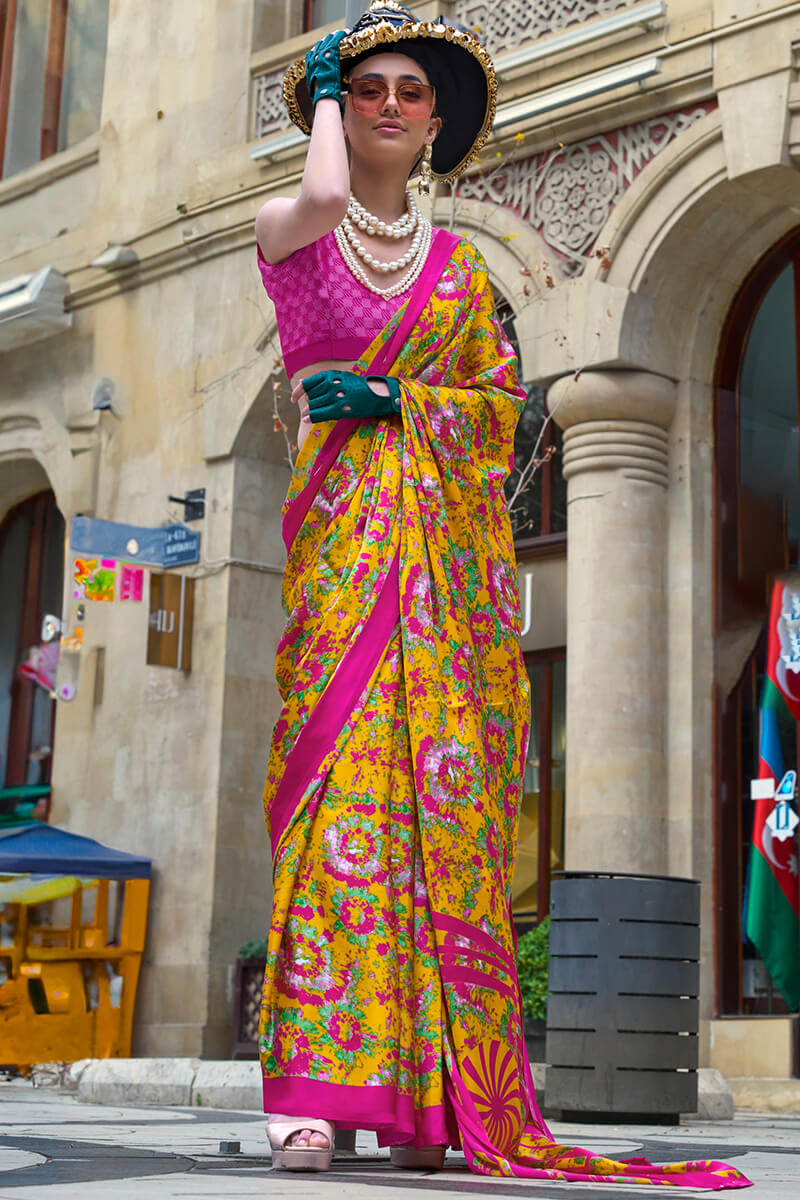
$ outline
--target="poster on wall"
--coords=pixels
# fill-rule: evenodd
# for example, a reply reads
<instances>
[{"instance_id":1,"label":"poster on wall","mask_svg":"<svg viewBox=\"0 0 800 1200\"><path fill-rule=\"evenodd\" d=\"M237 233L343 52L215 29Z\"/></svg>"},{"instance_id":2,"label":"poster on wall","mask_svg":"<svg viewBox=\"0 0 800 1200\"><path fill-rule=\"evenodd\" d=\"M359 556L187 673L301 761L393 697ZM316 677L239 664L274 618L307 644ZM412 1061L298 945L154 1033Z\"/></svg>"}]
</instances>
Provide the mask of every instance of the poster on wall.
<instances>
[{"instance_id":1,"label":"poster on wall","mask_svg":"<svg viewBox=\"0 0 800 1200\"><path fill-rule=\"evenodd\" d=\"M116 560L107 558L79 558L74 559L73 574L74 585L72 595L73 601L88 600L92 601L113 602L115 597Z\"/></svg>"}]
</instances>

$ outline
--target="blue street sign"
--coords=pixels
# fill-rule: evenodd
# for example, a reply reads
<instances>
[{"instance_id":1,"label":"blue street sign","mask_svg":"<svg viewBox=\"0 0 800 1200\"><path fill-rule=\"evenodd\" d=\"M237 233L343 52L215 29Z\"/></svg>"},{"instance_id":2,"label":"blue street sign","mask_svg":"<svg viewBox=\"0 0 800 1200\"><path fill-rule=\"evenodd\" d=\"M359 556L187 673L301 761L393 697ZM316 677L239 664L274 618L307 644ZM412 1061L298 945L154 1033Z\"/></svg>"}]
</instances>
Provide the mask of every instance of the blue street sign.
<instances>
[{"instance_id":1,"label":"blue street sign","mask_svg":"<svg viewBox=\"0 0 800 1200\"><path fill-rule=\"evenodd\" d=\"M182 525L173 525L158 529L149 528L79 516L70 521L70 550L75 553L120 559L126 562L165 568L199 562L200 533L192 531Z\"/></svg>"},{"instance_id":2,"label":"blue street sign","mask_svg":"<svg viewBox=\"0 0 800 1200\"><path fill-rule=\"evenodd\" d=\"M196 563L199 559L200 533L192 531L182 525L173 525L166 528L166 539L164 551L164 567L171 567Z\"/></svg>"}]
</instances>

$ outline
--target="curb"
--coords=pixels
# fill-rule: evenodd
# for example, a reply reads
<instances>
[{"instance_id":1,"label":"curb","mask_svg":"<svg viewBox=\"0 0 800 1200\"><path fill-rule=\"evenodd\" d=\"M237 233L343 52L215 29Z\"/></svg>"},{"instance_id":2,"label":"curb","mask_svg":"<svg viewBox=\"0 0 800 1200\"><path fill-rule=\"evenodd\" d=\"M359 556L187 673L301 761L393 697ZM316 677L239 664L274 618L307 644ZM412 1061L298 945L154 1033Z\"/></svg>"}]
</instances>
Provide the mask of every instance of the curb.
<instances>
[{"instance_id":1,"label":"curb","mask_svg":"<svg viewBox=\"0 0 800 1200\"><path fill-rule=\"evenodd\" d=\"M204 1061L194 1058L141 1058L137 1059L81 1059L50 1078L78 1096L78 1101L102 1105L131 1105L197 1107L263 1112L260 1063L253 1060ZM698 1110L687 1116L706 1121L731 1121L734 1115L734 1105L770 1111L800 1111L800 1081L739 1079L731 1081L734 1090L719 1070L701 1067L698 1071ZM546 1108L545 1065L536 1063L531 1068L537 1095L545 1097L541 1107ZM42 1084L48 1081L48 1067L42 1063L35 1070Z\"/></svg>"},{"instance_id":2,"label":"curb","mask_svg":"<svg viewBox=\"0 0 800 1200\"><path fill-rule=\"evenodd\" d=\"M698 1112L691 1115L706 1121L731 1121L734 1117L734 1095L729 1083L719 1070L711 1068L698 1068Z\"/></svg>"},{"instance_id":3,"label":"curb","mask_svg":"<svg viewBox=\"0 0 800 1200\"><path fill-rule=\"evenodd\" d=\"M109 1059L83 1060L72 1065L65 1081L67 1087L77 1092L78 1101L102 1105L190 1106L193 1102L194 1081L201 1065L199 1059L161 1058L143 1058L139 1059Z\"/></svg>"},{"instance_id":4,"label":"curb","mask_svg":"<svg viewBox=\"0 0 800 1200\"><path fill-rule=\"evenodd\" d=\"M140 1058L136 1059L104 1059L82 1060L70 1065L62 1083L68 1090L76 1093L80 1102L102 1105L123 1105L173 1107L208 1107L212 1108L263 1111L261 1074L259 1061L240 1060L204 1061L194 1058Z\"/></svg>"}]
</instances>

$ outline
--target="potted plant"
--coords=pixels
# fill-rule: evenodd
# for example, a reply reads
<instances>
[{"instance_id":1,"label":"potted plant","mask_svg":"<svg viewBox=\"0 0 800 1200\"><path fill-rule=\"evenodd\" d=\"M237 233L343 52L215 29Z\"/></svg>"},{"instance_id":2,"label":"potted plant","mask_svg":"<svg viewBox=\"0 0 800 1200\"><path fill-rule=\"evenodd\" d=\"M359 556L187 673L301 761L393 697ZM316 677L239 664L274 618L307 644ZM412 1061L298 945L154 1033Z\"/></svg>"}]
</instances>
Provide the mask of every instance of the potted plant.
<instances>
[{"instance_id":1,"label":"potted plant","mask_svg":"<svg viewBox=\"0 0 800 1200\"><path fill-rule=\"evenodd\" d=\"M517 964L522 1003L525 1039L530 1062L544 1062L548 977L549 943L549 916L539 924L529 929L519 937L517 951Z\"/></svg>"},{"instance_id":2,"label":"potted plant","mask_svg":"<svg viewBox=\"0 0 800 1200\"><path fill-rule=\"evenodd\" d=\"M247 941L239 947L235 976L232 1058L254 1058L258 1056L258 1031L262 989L268 943L262 939Z\"/></svg>"}]
</instances>

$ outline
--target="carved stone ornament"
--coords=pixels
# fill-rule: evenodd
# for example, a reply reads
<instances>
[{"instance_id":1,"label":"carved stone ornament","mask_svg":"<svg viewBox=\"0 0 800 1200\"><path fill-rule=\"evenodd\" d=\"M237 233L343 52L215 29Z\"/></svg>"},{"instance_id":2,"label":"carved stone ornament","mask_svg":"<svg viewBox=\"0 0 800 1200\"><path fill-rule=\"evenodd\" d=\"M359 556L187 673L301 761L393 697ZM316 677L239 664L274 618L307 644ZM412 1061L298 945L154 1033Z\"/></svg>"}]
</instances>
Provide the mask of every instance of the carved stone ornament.
<instances>
[{"instance_id":1,"label":"carved stone ornament","mask_svg":"<svg viewBox=\"0 0 800 1200\"><path fill-rule=\"evenodd\" d=\"M255 92L254 107L254 125L253 138L259 139L289 128L292 123L283 99L283 85L284 67L275 71L256 77L254 81Z\"/></svg>"},{"instance_id":2,"label":"carved stone ornament","mask_svg":"<svg viewBox=\"0 0 800 1200\"><path fill-rule=\"evenodd\" d=\"M509 208L535 228L560 259L567 277L582 273L592 247L616 203L645 166L674 139L715 107L714 100L690 108L669 113L570 145L516 161L503 161L494 171L467 176L455 185L457 198L484 201Z\"/></svg>"},{"instance_id":3,"label":"carved stone ornament","mask_svg":"<svg viewBox=\"0 0 800 1200\"><path fill-rule=\"evenodd\" d=\"M455 6L454 18L478 33L489 51L493 55L537 39L542 36L629 5L630 0L458 0Z\"/></svg>"}]
</instances>

